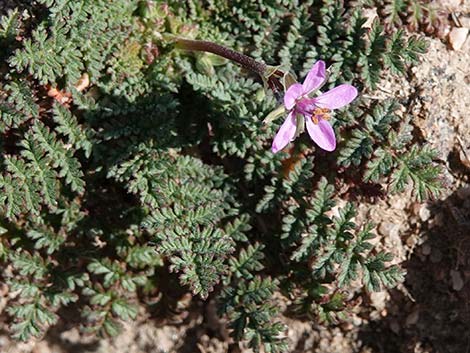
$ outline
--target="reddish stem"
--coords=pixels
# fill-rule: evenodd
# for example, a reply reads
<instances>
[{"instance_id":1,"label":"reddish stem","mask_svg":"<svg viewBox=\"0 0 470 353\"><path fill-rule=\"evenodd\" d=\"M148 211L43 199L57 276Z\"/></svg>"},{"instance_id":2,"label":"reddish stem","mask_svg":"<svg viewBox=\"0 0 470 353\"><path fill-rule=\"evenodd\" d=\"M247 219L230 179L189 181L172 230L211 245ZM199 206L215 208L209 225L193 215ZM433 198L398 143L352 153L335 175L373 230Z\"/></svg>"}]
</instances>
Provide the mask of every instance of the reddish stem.
<instances>
[{"instance_id":1,"label":"reddish stem","mask_svg":"<svg viewBox=\"0 0 470 353\"><path fill-rule=\"evenodd\" d=\"M176 38L176 47L180 49L209 52L220 56L235 62L241 66L261 76L263 76L265 72L266 68L265 64L257 61L250 57L234 50L212 42L199 40L193 40L180 38Z\"/></svg>"}]
</instances>

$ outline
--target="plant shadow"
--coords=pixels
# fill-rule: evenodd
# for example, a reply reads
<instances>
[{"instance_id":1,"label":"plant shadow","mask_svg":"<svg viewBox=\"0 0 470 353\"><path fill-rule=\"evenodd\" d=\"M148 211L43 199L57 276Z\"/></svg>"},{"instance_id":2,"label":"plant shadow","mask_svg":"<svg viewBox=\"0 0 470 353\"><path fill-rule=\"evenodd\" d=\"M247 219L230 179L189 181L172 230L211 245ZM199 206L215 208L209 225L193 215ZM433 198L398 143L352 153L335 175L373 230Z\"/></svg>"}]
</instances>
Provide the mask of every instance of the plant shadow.
<instances>
[{"instance_id":1,"label":"plant shadow","mask_svg":"<svg viewBox=\"0 0 470 353\"><path fill-rule=\"evenodd\" d=\"M470 352L470 269L470 188L461 188L444 200L430 205L431 217L423 223L420 238L425 241L415 248L410 258L403 265L407 272L404 285L409 292L408 296L401 291L395 290L390 292L391 298L386 309L386 315L377 321L372 321L366 326L362 328L359 337L364 346L371 348L374 353L412 353L416 352L463 353Z\"/></svg>"}]
</instances>

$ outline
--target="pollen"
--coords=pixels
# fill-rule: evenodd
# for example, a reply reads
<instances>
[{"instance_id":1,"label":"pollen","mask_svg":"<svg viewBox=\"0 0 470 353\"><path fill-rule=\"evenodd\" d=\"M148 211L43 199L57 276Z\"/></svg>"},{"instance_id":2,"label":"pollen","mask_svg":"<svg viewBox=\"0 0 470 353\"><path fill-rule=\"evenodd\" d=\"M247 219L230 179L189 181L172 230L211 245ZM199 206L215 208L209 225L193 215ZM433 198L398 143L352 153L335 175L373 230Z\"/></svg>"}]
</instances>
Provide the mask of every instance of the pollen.
<instances>
[{"instance_id":1,"label":"pollen","mask_svg":"<svg viewBox=\"0 0 470 353\"><path fill-rule=\"evenodd\" d=\"M318 124L320 119L329 120L331 117L329 113L330 113L330 109L324 108L316 108L313 112L311 118L314 124Z\"/></svg>"}]
</instances>

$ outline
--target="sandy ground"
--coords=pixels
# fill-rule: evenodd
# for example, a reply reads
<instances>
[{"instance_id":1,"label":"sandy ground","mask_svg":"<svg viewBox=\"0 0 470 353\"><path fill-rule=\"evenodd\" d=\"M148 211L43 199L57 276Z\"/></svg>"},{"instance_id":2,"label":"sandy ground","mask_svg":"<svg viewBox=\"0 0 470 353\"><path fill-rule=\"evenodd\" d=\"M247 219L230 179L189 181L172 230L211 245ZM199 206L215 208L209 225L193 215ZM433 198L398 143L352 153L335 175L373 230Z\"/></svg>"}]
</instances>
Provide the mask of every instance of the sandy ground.
<instances>
[{"instance_id":1,"label":"sandy ground","mask_svg":"<svg viewBox=\"0 0 470 353\"><path fill-rule=\"evenodd\" d=\"M470 36L465 43L458 51L438 39L430 39L429 52L424 56L422 64L412 69L409 77L401 82L387 82L382 85L382 95L407 98L408 113L414 116L413 122L422 135L423 141L428 141L440 152L439 161L443 168L446 188L440 199L424 204L412 203L406 193L377 203L361 203L359 217L368 218L378 225L377 229L381 236L381 246L396 255L396 259L407 271L406 281L399 288L369 295L348 321L337 326L326 328L311 322L304 322L284 318L292 352L339 353L379 353L470 352L470 235ZM242 347L229 347L230 340L225 325L216 318L214 303L208 302L179 324L165 325L147 319L125 324L123 332L114 339L99 339L80 335L77 329L59 326L51 330L41 342L18 343L10 341L6 332L0 331L0 352L11 353L27 352L40 353L82 353L103 352L130 353L199 352L204 353L249 352ZM5 301L0 298L0 313Z\"/></svg>"}]
</instances>

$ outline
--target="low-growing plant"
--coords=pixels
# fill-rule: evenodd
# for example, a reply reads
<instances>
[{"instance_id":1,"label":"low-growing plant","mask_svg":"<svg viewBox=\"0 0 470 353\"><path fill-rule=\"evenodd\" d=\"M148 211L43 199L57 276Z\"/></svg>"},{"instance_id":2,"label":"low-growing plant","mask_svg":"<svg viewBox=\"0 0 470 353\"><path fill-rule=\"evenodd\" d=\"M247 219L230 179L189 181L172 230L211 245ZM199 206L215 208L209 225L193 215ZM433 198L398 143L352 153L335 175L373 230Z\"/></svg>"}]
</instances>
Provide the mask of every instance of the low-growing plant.
<instances>
[{"instance_id":1,"label":"low-growing plant","mask_svg":"<svg viewBox=\"0 0 470 353\"><path fill-rule=\"evenodd\" d=\"M399 30L387 35L380 15L368 29L365 16L352 2L327 0L286 1L282 0L230 1L39 0L35 3L20 2L1 17L2 76L0 94L0 135L2 155L0 166L0 259L4 268L1 275L11 293L7 306L9 329L21 341L41 336L59 320L66 320L65 306L82 315L82 330L110 335L118 334L121 321L136 319L142 307L152 316L158 312L155 306L170 306L175 293L191 292L196 300L216 299L220 315L226 317L235 342L244 341L256 351L278 352L288 350L280 315L288 313L326 323L345 319L357 295L397 285L403 278L404 271L391 263L392 255L376 249L374 225L355 221L357 202L368 202L371 196L386 198L389 194L409 190L419 202L438 194L440 185L435 153L414 135L413 120L401 109L406 99L376 99L373 93L383 80L403 76L427 49L424 39ZM317 61L325 64L323 93L336 86L353 87L355 91L334 114L304 92L290 96L296 103L283 105L285 93L295 81L295 74L303 78ZM291 108L294 121L286 138L272 152L273 139ZM304 114L308 124L327 126L327 146L320 135L301 134ZM300 104L311 102L316 110L300 110Z\"/></svg>"}]
</instances>

